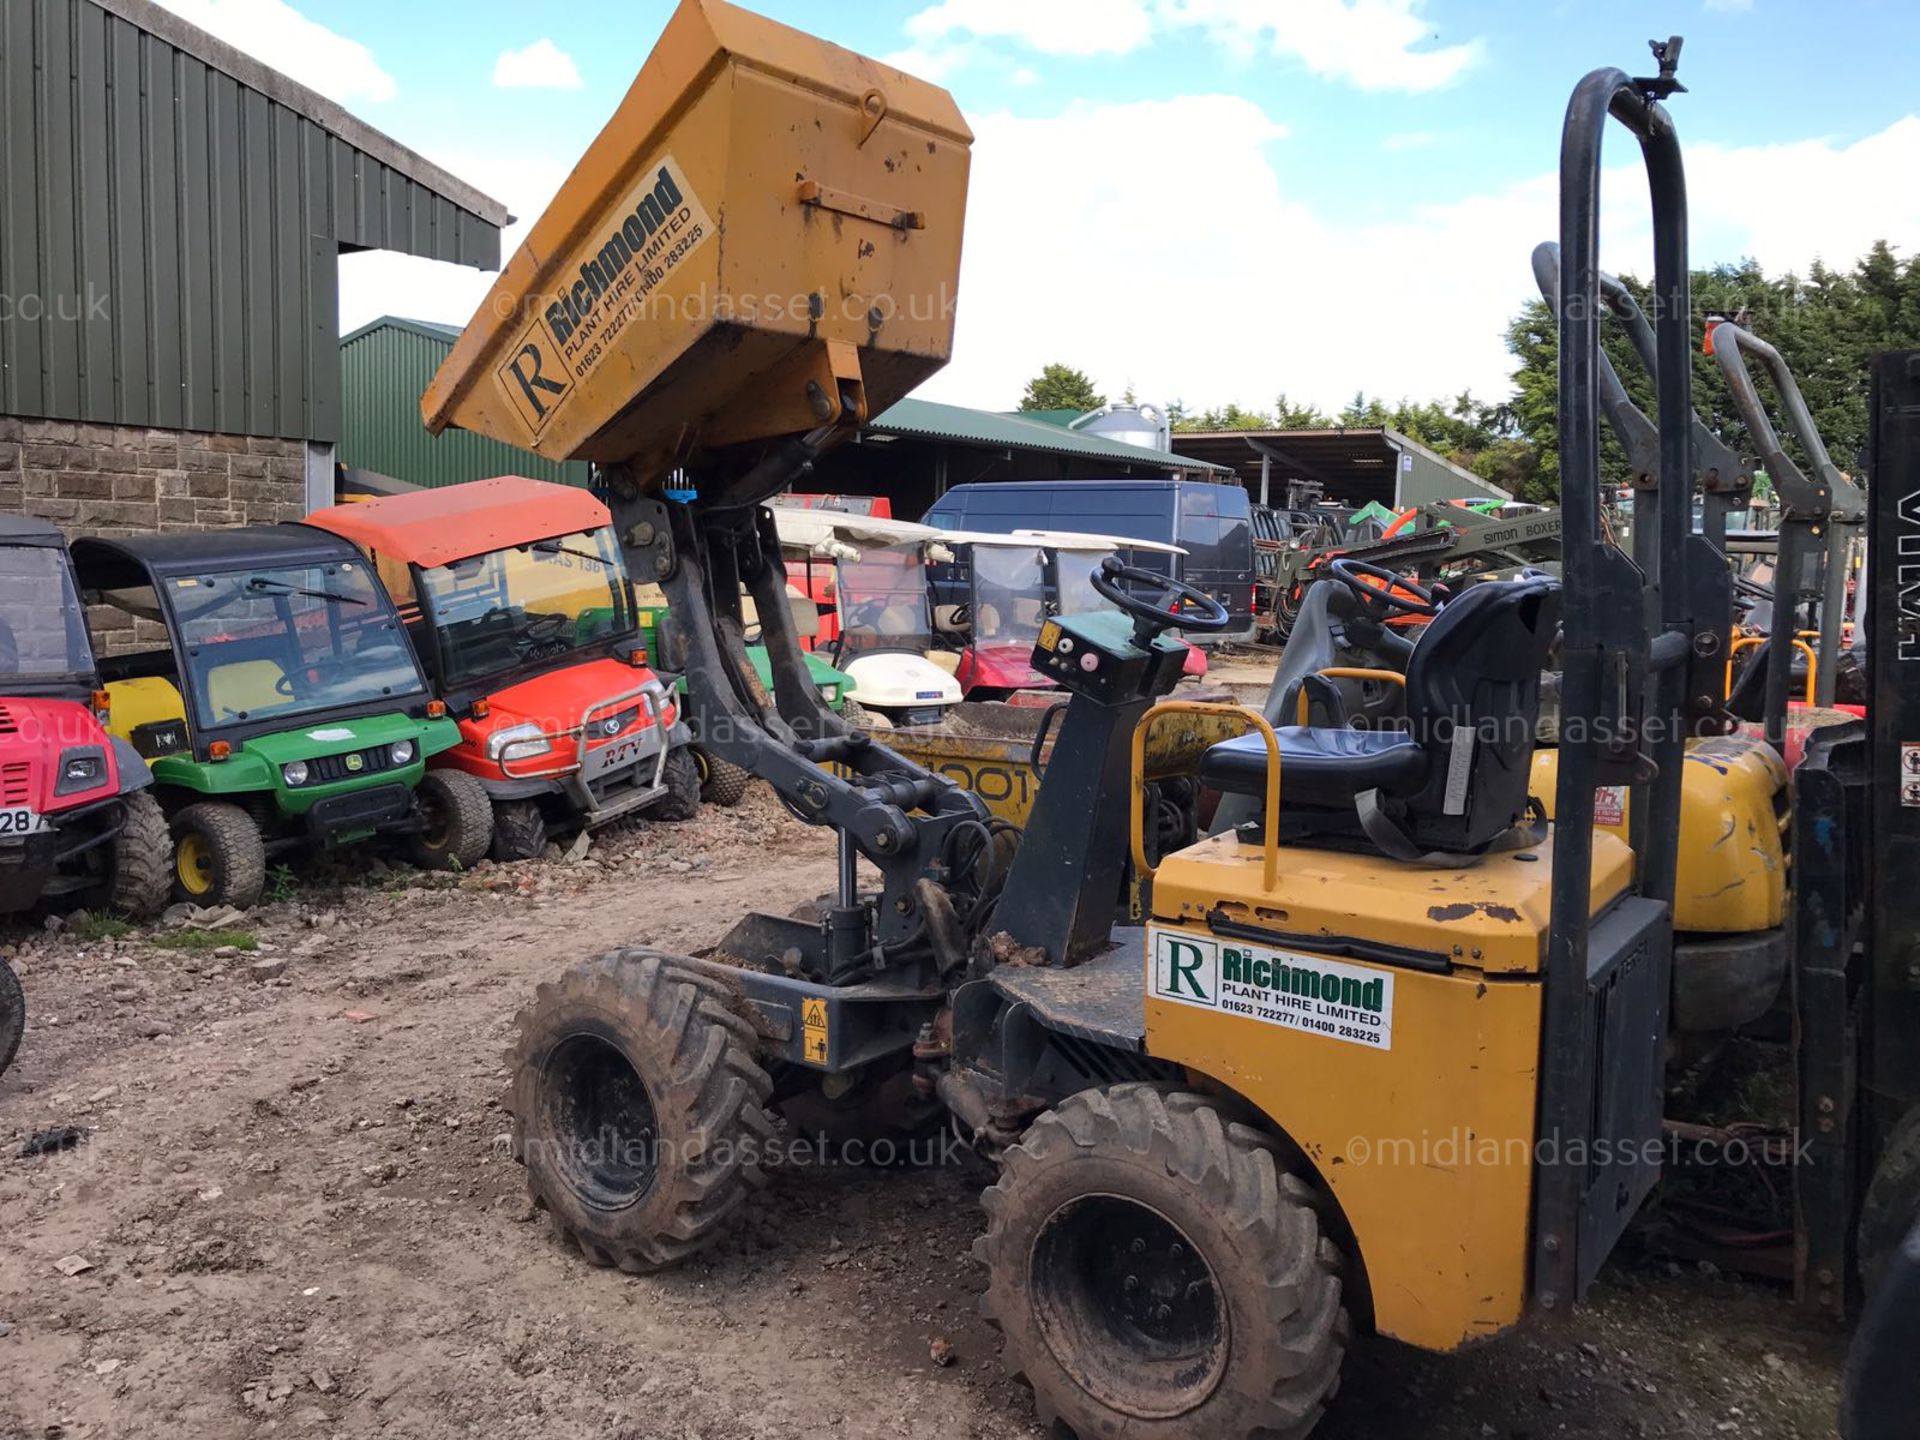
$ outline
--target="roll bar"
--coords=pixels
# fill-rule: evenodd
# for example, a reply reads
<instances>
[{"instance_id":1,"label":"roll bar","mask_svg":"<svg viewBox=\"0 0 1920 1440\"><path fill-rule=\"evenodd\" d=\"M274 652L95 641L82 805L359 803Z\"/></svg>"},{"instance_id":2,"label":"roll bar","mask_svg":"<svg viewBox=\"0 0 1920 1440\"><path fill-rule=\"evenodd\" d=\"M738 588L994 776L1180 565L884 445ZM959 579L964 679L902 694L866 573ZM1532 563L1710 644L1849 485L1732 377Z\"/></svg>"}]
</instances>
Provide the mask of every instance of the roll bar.
<instances>
[{"instance_id":1,"label":"roll bar","mask_svg":"<svg viewBox=\"0 0 1920 1440\"><path fill-rule=\"evenodd\" d=\"M1834 465L1795 379L1776 348L1729 320L1710 324L1707 339L1739 413L1755 443L1782 503L1775 574L1775 599L1764 710L1765 734L1776 747L1783 742L1790 684L1788 655L1797 631L1797 597L1810 593L1820 594L1818 653L1828 658L1821 668L1815 703L1830 704L1834 701L1849 559L1857 536L1863 533L1866 511L1864 492ZM1756 358L1772 379L1789 426L1813 466L1811 477L1790 457L1763 406L1749 366L1749 357ZM1812 587L1801 584L1809 557L1820 572L1820 581Z\"/></svg>"},{"instance_id":2,"label":"roll bar","mask_svg":"<svg viewBox=\"0 0 1920 1440\"><path fill-rule=\"evenodd\" d=\"M1731 579L1718 548L1691 533L1692 405L1687 195L1678 134L1662 102L1682 88L1675 77L1682 41L1654 42L1658 76L1637 79L1614 67L1595 70L1577 84L1565 115L1560 173L1559 425L1564 583L1562 727L1553 847L1552 910L1545 971L1533 1241L1533 1299L1540 1309L1565 1314L1592 1268L1594 1246L1584 1243L1587 1165L1567 1148L1590 1138L1596 1062L1588 1032L1594 789L1601 784L1631 785L1637 892L1671 905L1677 859L1682 749L1687 733L1725 727L1719 696L1731 613ZM1636 491L1636 562L1609 542L1602 520L1599 219L1602 145L1610 117L1638 140L1648 176L1654 228L1653 346L1658 408L1657 488ZM1646 962L1664 967L1671 949L1669 931Z\"/></svg>"},{"instance_id":3,"label":"roll bar","mask_svg":"<svg viewBox=\"0 0 1920 1440\"><path fill-rule=\"evenodd\" d=\"M1727 514L1751 493L1753 473L1694 411L1690 420L1694 483L1704 497L1704 534L1717 546L1724 546ZM1631 400L1605 350L1600 353L1600 404L1628 460L1636 490L1653 490L1658 476L1658 433L1653 421ZM1619 278L1603 271L1598 274L1602 298L1608 311L1622 323L1646 373L1658 381L1658 361L1654 329L1632 293ZM1533 250L1532 265L1536 284L1555 317L1560 311L1559 288L1560 247L1555 241L1543 241Z\"/></svg>"}]
</instances>

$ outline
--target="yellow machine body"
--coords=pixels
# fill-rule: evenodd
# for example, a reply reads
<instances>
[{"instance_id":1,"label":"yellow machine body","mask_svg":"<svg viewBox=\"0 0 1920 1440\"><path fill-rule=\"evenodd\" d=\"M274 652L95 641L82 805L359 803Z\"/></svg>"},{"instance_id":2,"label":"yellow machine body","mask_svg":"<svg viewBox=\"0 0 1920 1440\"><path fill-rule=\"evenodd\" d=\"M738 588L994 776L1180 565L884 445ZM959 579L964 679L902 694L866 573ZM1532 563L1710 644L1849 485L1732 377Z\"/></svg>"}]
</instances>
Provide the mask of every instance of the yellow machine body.
<instances>
[{"instance_id":1,"label":"yellow machine body","mask_svg":"<svg viewBox=\"0 0 1920 1440\"><path fill-rule=\"evenodd\" d=\"M1298 1144L1340 1206L1364 1268L1378 1331L1426 1349L1449 1351L1517 1324L1526 1309L1543 989L1552 875L1551 846L1493 856L1467 869L1435 869L1334 850L1281 847L1273 885L1266 884L1265 850L1228 832L1165 859L1154 877L1146 965L1147 1051L1224 1085L1255 1106ZM1633 859L1623 840L1595 836L1592 905L1598 915L1628 889ZM1391 952L1408 958L1392 965L1354 957Z\"/></svg>"},{"instance_id":2,"label":"yellow machine body","mask_svg":"<svg viewBox=\"0 0 1920 1440\"><path fill-rule=\"evenodd\" d=\"M1784 845L1788 817L1786 769L1777 752L1757 735L1731 735L1689 742L1683 768L1681 821L1674 915L1675 931L1685 934L1738 934L1783 926L1789 902L1789 877ZM1630 815L1626 787L1605 787L1596 794L1596 826L1626 840ZM1557 750L1542 748L1533 757L1533 791L1551 814L1557 793Z\"/></svg>"},{"instance_id":3,"label":"yellow machine body","mask_svg":"<svg viewBox=\"0 0 1920 1440\"><path fill-rule=\"evenodd\" d=\"M948 92L890 67L717 0L683 0L624 99L507 265L424 394L421 414L433 433L455 425L552 458L632 463L642 479L657 479L695 450L810 431L841 416L840 396L856 396L857 421L889 405L943 365L951 351L971 134Z\"/></svg>"}]
</instances>

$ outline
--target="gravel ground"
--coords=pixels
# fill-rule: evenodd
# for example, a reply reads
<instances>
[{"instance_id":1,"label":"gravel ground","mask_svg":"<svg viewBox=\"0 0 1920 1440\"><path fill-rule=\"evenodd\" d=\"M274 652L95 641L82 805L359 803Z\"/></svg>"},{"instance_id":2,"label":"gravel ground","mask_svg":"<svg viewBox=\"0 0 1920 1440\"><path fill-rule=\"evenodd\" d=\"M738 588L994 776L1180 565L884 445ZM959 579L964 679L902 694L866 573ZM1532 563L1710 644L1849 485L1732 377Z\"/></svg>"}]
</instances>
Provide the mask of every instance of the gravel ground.
<instances>
[{"instance_id":1,"label":"gravel ground","mask_svg":"<svg viewBox=\"0 0 1920 1440\"><path fill-rule=\"evenodd\" d=\"M709 943L746 907L783 911L831 886L832 848L757 791L744 806L679 826L638 825L597 838L585 857L434 878L372 865L300 876L295 891L190 950L166 927L109 937L92 929L0 935L30 996L28 1036L0 1101L0 1437L467 1436L744 1437L806 1435L1003 1437L1037 1435L1026 1393L1000 1376L992 1335L974 1313L983 1278L968 1257L987 1171L973 1160L906 1174L837 1167L780 1171L720 1248L681 1271L645 1279L589 1269L553 1242L502 1147L503 1051L531 986L581 956L628 941L688 949ZM1844 1336L1798 1318L1780 1291L1628 1252L1573 1321L1437 1358L1378 1341L1360 1346L1322 1436L1374 1440L1571 1436L1828 1437ZM25 1136L57 1124L86 1127L86 1142L63 1154L16 1158Z\"/></svg>"}]
</instances>

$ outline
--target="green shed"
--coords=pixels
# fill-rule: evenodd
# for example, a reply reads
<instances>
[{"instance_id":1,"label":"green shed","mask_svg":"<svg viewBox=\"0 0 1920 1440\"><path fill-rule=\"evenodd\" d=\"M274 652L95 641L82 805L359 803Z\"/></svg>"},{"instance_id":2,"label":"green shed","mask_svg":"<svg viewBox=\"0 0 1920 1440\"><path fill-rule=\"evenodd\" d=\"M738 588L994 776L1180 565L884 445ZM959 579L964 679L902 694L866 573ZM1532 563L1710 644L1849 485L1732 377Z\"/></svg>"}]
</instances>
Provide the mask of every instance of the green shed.
<instances>
[{"instance_id":1,"label":"green shed","mask_svg":"<svg viewBox=\"0 0 1920 1440\"><path fill-rule=\"evenodd\" d=\"M585 486L590 468L585 462L557 463L471 432L448 430L436 438L427 431L420 418L420 396L461 333L458 327L387 315L346 335L341 342L341 418L338 460L347 469L369 471L430 488L508 474Z\"/></svg>"}]
</instances>

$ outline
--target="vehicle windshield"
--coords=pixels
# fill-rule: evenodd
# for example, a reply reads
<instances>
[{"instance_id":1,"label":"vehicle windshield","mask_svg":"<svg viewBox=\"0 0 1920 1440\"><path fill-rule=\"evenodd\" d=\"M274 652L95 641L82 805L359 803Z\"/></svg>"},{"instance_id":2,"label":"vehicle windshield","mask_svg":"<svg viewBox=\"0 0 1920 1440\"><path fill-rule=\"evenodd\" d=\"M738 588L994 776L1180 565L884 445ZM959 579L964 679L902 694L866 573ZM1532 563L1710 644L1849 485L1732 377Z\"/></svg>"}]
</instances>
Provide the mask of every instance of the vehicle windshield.
<instances>
[{"instance_id":1,"label":"vehicle windshield","mask_svg":"<svg viewBox=\"0 0 1920 1440\"><path fill-rule=\"evenodd\" d=\"M1037 643L1044 618L1045 576L1045 554L1041 548L976 544L971 547L971 630L974 643L980 646L1019 645L1030 649Z\"/></svg>"},{"instance_id":2,"label":"vehicle windshield","mask_svg":"<svg viewBox=\"0 0 1920 1440\"><path fill-rule=\"evenodd\" d=\"M836 566L836 586L840 623L840 654L842 658L880 651L926 652L933 644L927 578L919 544L901 545L860 545L858 558L841 557Z\"/></svg>"},{"instance_id":3,"label":"vehicle windshield","mask_svg":"<svg viewBox=\"0 0 1920 1440\"><path fill-rule=\"evenodd\" d=\"M191 692L198 724L210 728L417 696L426 688L396 615L368 565L355 559L319 564L248 569L165 579L162 588L178 634L184 685Z\"/></svg>"},{"instance_id":4,"label":"vehicle windshield","mask_svg":"<svg viewBox=\"0 0 1920 1440\"><path fill-rule=\"evenodd\" d=\"M592 531L510 547L418 572L417 589L436 633L443 669L442 683L450 688L510 671L539 666L634 632L636 625L631 591L610 526Z\"/></svg>"},{"instance_id":5,"label":"vehicle windshield","mask_svg":"<svg viewBox=\"0 0 1920 1440\"><path fill-rule=\"evenodd\" d=\"M1060 613L1071 615L1118 608L1092 586L1091 576L1109 552L1102 550L1059 550L1056 554Z\"/></svg>"},{"instance_id":6,"label":"vehicle windshield","mask_svg":"<svg viewBox=\"0 0 1920 1440\"><path fill-rule=\"evenodd\" d=\"M84 618L62 550L49 546L13 546L0 549L0 676L27 679L53 679L91 675L93 667Z\"/></svg>"}]
</instances>

